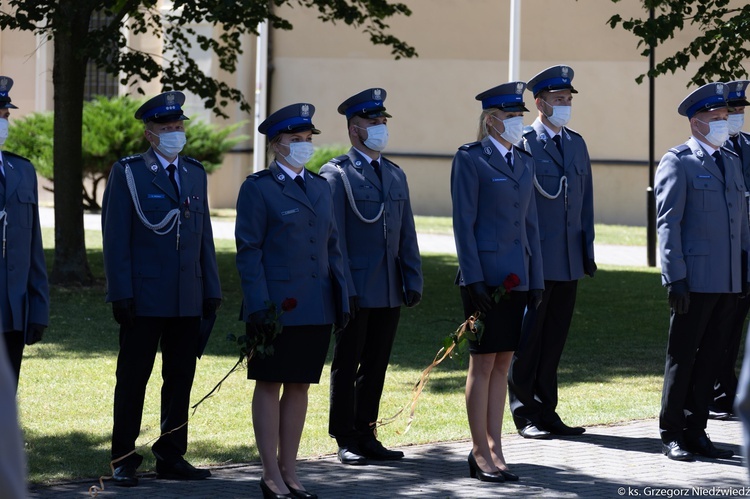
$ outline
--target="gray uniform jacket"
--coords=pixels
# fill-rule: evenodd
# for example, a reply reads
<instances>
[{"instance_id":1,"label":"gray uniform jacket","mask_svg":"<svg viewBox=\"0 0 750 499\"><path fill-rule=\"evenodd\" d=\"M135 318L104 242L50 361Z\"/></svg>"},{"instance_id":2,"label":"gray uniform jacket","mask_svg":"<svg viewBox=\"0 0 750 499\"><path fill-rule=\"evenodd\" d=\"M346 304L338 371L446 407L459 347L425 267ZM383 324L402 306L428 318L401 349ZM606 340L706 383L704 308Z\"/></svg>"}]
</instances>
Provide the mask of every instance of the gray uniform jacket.
<instances>
[{"instance_id":1,"label":"gray uniform jacket","mask_svg":"<svg viewBox=\"0 0 750 499\"><path fill-rule=\"evenodd\" d=\"M281 316L283 325L325 325L335 323L337 310L347 313L349 309L346 282L330 190L324 179L308 171L305 172L306 193L273 162L268 169L248 176L241 187L237 203L237 218L235 232L237 251L236 263L241 279L241 286L244 297L242 319L248 323L250 314L267 308L267 302L271 301L278 306L287 298L297 299L297 307Z\"/></svg>"},{"instance_id":2,"label":"gray uniform jacket","mask_svg":"<svg viewBox=\"0 0 750 499\"><path fill-rule=\"evenodd\" d=\"M743 175L746 188L750 188L750 134L744 132L740 132L740 136L739 141L741 149L743 161L740 162L743 163ZM726 145L731 149L733 148L733 144L729 140Z\"/></svg>"},{"instance_id":3,"label":"gray uniform jacket","mask_svg":"<svg viewBox=\"0 0 750 499\"><path fill-rule=\"evenodd\" d=\"M36 171L30 161L22 157L4 151L3 155L6 184L2 198L7 218L5 254L0 269L0 289L4 290L4 295L0 301L0 311L4 331L21 331L26 332L28 323L47 325L49 318L49 291L41 233L38 206L38 191ZM0 220L0 236L3 224Z\"/></svg>"},{"instance_id":4,"label":"gray uniform jacket","mask_svg":"<svg viewBox=\"0 0 750 499\"><path fill-rule=\"evenodd\" d=\"M564 159L539 118L525 131L521 146L533 156L536 179L535 193L545 280L568 281L580 279L584 276L584 261L594 258L594 219L592 174L589 154L583 138L576 132L565 127L561 131ZM566 178L562 187L560 180Z\"/></svg>"},{"instance_id":5,"label":"gray uniform jacket","mask_svg":"<svg viewBox=\"0 0 750 499\"><path fill-rule=\"evenodd\" d=\"M451 190L453 205L453 225L459 263L459 284L470 284L482 281L489 286L499 286L510 273L518 275L521 281L516 290L544 289L543 267L533 183L534 159L523 150L513 146L513 170L487 136L483 141L462 145L454 157L451 174Z\"/></svg>"},{"instance_id":6,"label":"gray uniform jacket","mask_svg":"<svg viewBox=\"0 0 750 499\"><path fill-rule=\"evenodd\" d=\"M750 232L747 221L747 203L744 197L745 187L738 155L724 147L721 148L725 171L724 176L712 158L692 136L686 143L669 150L661 160L655 176L655 192L657 208L657 231L659 240L663 285L686 278L690 292L711 293L741 293L741 252L750 249Z\"/></svg>"},{"instance_id":7,"label":"gray uniform jacket","mask_svg":"<svg viewBox=\"0 0 750 499\"><path fill-rule=\"evenodd\" d=\"M113 165L103 197L102 217L104 267L107 280L107 302L133 298L137 315L155 317L201 317L203 300L209 298L222 298L207 198L207 176L201 164L193 158L180 156L176 165L179 170L180 194L178 198L166 172L152 150L143 154L122 158ZM165 235L159 235L144 225L138 215L127 184L125 170L127 164L131 169L141 209L147 220L153 224L160 223L171 209L179 208L180 234L178 250L176 226Z\"/></svg>"},{"instance_id":8,"label":"gray uniform jacket","mask_svg":"<svg viewBox=\"0 0 750 499\"><path fill-rule=\"evenodd\" d=\"M320 173L328 182L332 190L337 223L341 236L343 257L348 264L345 269L349 294L359 296L359 305L366 308L399 307L404 301L403 290L412 290L423 294L423 281L421 262L406 176L400 168L382 156L380 163L382 183L372 168L353 147L347 155L335 158L321 168ZM338 166L342 167L349 181L356 207L364 218L372 219L377 216L382 202L384 207L382 217L374 223L365 223L355 214L349 202Z\"/></svg>"}]
</instances>

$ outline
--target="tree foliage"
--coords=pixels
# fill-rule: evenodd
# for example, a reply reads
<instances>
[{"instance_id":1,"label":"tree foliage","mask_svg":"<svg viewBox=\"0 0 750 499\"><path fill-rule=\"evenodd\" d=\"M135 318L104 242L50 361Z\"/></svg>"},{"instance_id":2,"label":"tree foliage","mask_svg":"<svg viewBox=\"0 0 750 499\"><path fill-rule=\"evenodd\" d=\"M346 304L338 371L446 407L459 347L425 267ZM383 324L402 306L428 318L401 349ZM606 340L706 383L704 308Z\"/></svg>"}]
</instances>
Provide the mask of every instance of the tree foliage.
<instances>
[{"instance_id":1,"label":"tree foliage","mask_svg":"<svg viewBox=\"0 0 750 499\"><path fill-rule=\"evenodd\" d=\"M657 47L688 26L696 26L701 33L687 45L655 64L654 70L641 75L635 80L640 84L646 76L658 76L662 74L674 73L679 69L685 70L691 61L700 60L700 66L686 85L703 85L712 81L728 81L748 76L743 63L750 55L750 4L740 5L729 0L640 0L647 15L643 18L632 18L625 20L619 15L612 16L607 22L613 29L619 26L632 33L639 39L637 47L643 47L642 55L651 56L651 46ZM654 18L650 20L648 12L652 7L655 11ZM621 0L611 0L616 3Z\"/></svg>"},{"instance_id":2,"label":"tree foliage","mask_svg":"<svg viewBox=\"0 0 750 499\"><path fill-rule=\"evenodd\" d=\"M109 73L121 77L121 83L142 94L141 84L158 78L164 90L187 90L201 97L206 107L226 118L223 109L231 102L238 102L244 112L250 111L250 105L241 91L210 75L205 74L190 54L193 45L215 55L221 70L232 73L236 70L238 58L244 52L241 43L243 34L257 34L258 24L265 20L275 29L292 30L293 24L276 14L275 6L296 5L317 10L319 19L330 23L342 22L362 29L374 44L388 46L396 59L416 56L415 49L387 32L386 18L396 15L411 15L407 5L380 0L264 0L241 1L215 0L173 0L171 9L160 9L157 0L76 0L76 15L88 24L93 13L103 13L109 21L99 28L91 27L81 41L81 58L94 62ZM24 30L53 37L61 30L70 28L64 21L71 15L63 2L51 0L7 0L10 11L0 13L0 28ZM164 45L163 55L139 51L128 45L128 34L150 34L161 39ZM214 37L199 33L192 25L207 23L214 27Z\"/></svg>"},{"instance_id":3,"label":"tree foliage","mask_svg":"<svg viewBox=\"0 0 750 499\"><path fill-rule=\"evenodd\" d=\"M238 102L241 110L248 112L251 107L242 92L216 77L222 72L233 73L243 52L242 43L244 35L255 34L259 23L266 21L275 29L293 29L292 23L277 14L278 6L296 6L316 10L321 20L332 23L341 22L359 28L369 36L372 43L389 47L394 58L415 56L416 52L410 45L387 33L386 19L395 15L411 15L405 5L384 0L128 0L5 0L0 5L0 29L29 31L54 44L53 73L55 108L53 164L55 182L55 257L50 278L53 283L90 285L93 281L85 249L82 204L80 200L83 174L82 141L84 88L87 64L92 61L110 74L119 77L122 85L142 94L141 83L158 79L163 90L186 90L199 96L207 107L220 116L226 116L223 110L230 102ZM130 36L149 35L159 38L162 46L161 54L147 53L129 45ZM218 74L206 75L196 60L190 55L193 44L219 62ZM208 25L213 28L211 36L198 32L196 25ZM91 23L94 14L105 17L105 23Z\"/></svg>"},{"instance_id":4,"label":"tree foliage","mask_svg":"<svg viewBox=\"0 0 750 499\"><path fill-rule=\"evenodd\" d=\"M83 135L82 148L84 181L82 187L84 210L99 210L98 195L101 185L108 177L113 163L122 157L146 150L149 146L143 135L143 123L133 118L135 112L143 102L125 96L111 99L100 97L83 105ZM53 113L35 113L13 120L6 144L7 149L30 159L41 176L54 182L53 155ZM241 122L223 127L197 120L185 122L188 141L183 153L200 159L208 174L220 167L225 154L240 142L249 139L244 135L229 136L245 123Z\"/></svg>"}]
</instances>

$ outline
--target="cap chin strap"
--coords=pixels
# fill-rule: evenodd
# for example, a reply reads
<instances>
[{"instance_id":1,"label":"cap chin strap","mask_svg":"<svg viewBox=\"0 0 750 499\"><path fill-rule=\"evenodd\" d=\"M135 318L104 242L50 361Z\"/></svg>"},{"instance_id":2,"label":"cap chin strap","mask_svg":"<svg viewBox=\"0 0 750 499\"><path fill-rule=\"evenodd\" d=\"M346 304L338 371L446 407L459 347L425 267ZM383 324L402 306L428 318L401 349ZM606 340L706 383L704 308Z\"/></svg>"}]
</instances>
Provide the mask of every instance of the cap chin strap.
<instances>
[{"instance_id":1,"label":"cap chin strap","mask_svg":"<svg viewBox=\"0 0 750 499\"><path fill-rule=\"evenodd\" d=\"M358 219L364 223L371 224L377 222L382 217L384 210L384 202L381 202L380 208L378 213L374 218L370 219L365 218L358 209L355 202L350 182L343 168L338 163L328 163L328 164L336 167L340 173L344 187L348 200L353 212ZM383 224L384 238L387 234L386 220L383 216Z\"/></svg>"},{"instance_id":2,"label":"cap chin strap","mask_svg":"<svg viewBox=\"0 0 750 499\"><path fill-rule=\"evenodd\" d=\"M136 212L140 220L145 227L151 230L158 235L165 235L171 231L173 227L177 224L176 237L176 249L179 249L180 233L180 228L181 224L179 208L174 208L167 213L162 221L156 224L150 223L143 212L140 203L137 193L137 189L129 163L126 163L125 168L126 182L131 195ZM161 230L168 227L166 230Z\"/></svg>"}]
</instances>

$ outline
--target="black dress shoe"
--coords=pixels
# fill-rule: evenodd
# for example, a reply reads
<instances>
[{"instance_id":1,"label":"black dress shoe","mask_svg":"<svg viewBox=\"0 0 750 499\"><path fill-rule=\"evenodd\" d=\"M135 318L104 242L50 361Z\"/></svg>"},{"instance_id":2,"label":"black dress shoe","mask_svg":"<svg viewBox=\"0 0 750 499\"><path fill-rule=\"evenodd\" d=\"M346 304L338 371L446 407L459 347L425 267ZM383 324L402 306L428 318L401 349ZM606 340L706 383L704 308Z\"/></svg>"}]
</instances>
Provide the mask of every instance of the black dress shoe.
<instances>
[{"instance_id":1,"label":"black dress shoe","mask_svg":"<svg viewBox=\"0 0 750 499\"><path fill-rule=\"evenodd\" d=\"M339 447L338 451L337 456L339 460L342 464L353 465L363 465L367 463L366 457L362 455L357 447L353 446L348 446L346 447Z\"/></svg>"},{"instance_id":2,"label":"black dress shoe","mask_svg":"<svg viewBox=\"0 0 750 499\"><path fill-rule=\"evenodd\" d=\"M709 408L708 417L709 419L720 420L726 420L731 419L733 413L722 410L718 408Z\"/></svg>"},{"instance_id":3,"label":"black dress shoe","mask_svg":"<svg viewBox=\"0 0 750 499\"><path fill-rule=\"evenodd\" d=\"M568 426L560 420L559 420L551 424L544 424L543 429L555 435L566 436L571 436L583 434L585 432L585 428L581 427L572 427Z\"/></svg>"},{"instance_id":4,"label":"black dress shoe","mask_svg":"<svg viewBox=\"0 0 750 499\"><path fill-rule=\"evenodd\" d=\"M112 478L114 485L124 487L133 487L138 485L138 479L136 473L136 467L129 465L123 465L115 468L114 473Z\"/></svg>"},{"instance_id":5,"label":"black dress shoe","mask_svg":"<svg viewBox=\"0 0 750 499\"><path fill-rule=\"evenodd\" d=\"M684 449L683 444L677 440L672 441L667 443L662 443L662 453L672 460L681 461L691 461L695 458L692 453Z\"/></svg>"},{"instance_id":6,"label":"black dress shoe","mask_svg":"<svg viewBox=\"0 0 750 499\"><path fill-rule=\"evenodd\" d=\"M298 489L292 488L289 484L285 482L285 484L290 491L293 497L301 499L318 499L317 494L311 493L305 490Z\"/></svg>"},{"instance_id":7,"label":"black dress shoe","mask_svg":"<svg viewBox=\"0 0 750 499\"><path fill-rule=\"evenodd\" d=\"M270 489L263 479L262 477L260 481L260 486L264 499L274 499L295 498L291 491L286 494L280 494L276 493Z\"/></svg>"},{"instance_id":8,"label":"black dress shoe","mask_svg":"<svg viewBox=\"0 0 750 499\"><path fill-rule=\"evenodd\" d=\"M469 469L471 478L476 478L481 481L500 483L505 482L505 479L499 470L488 472L483 471L477 464L472 452L469 453L468 460Z\"/></svg>"},{"instance_id":9,"label":"black dress shoe","mask_svg":"<svg viewBox=\"0 0 750 499\"><path fill-rule=\"evenodd\" d=\"M518 481L519 479L518 475L517 475L513 473L509 470L498 469L500 473L506 481Z\"/></svg>"},{"instance_id":10,"label":"black dress shoe","mask_svg":"<svg viewBox=\"0 0 750 499\"><path fill-rule=\"evenodd\" d=\"M546 439L550 437L550 432L543 430L532 424L529 424L523 428L518 430L519 433L522 437L530 439Z\"/></svg>"},{"instance_id":11,"label":"black dress shoe","mask_svg":"<svg viewBox=\"0 0 750 499\"><path fill-rule=\"evenodd\" d=\"M211 471L204 469L198 469L194 467L184 459L182 459L172 463L168 464L162 461L157 461L156 466L157 477L162 479L179 480L200 480L205 479L211 476Z\"/></svg>"},{"instance_id":12,"label":"black dress shoe","mask_svg":"<svg viewBox=\"0 0 750 499\"><path fill-rule=\"evenodd\" d=\"M702 435L697 438L685 438L685 449L692 453L701 455L705 457L717 459L718 458L731 458L734 454L733 450L717 448L708 437L707 435Z\"/></svg>"},{"instance_id":13,"label":"black dress shoe","mask_svg":"<svg viewBox=\"0 0 750 499\"><path fill-rule=\"evenodd\" d=\"M370 440L360 444L359 448L363 456L369 459L376 460L398 460L404 458L404 453L401 451L390 450L386 448L377 440Z\"/></svg>"}]
</instances>

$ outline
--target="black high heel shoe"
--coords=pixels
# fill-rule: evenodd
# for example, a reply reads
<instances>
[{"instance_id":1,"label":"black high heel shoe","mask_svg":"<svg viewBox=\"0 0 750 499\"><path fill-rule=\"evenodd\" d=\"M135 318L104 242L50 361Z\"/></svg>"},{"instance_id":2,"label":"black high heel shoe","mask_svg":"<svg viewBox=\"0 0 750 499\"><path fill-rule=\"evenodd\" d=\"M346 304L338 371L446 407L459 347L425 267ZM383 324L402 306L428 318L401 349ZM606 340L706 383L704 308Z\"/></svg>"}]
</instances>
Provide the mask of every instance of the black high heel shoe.
<instances>
[{"instance_id":1,"label":"black high heel shoe","mask_svg":"<svg viewBox=\"0 0 750 499\"><path fill-rule=\"evenodd\" d=\"M291 492L287 494L278 494L272 491L265 482L262 477L260 481L260 486L264 499L276 499L293 498L295 497Z\"/></svg>"},{"instance_id":2,"label":"black high heel shoe","mask_svg":"<svg viewBox=\"0 0 750 499\"><path fill-rule=\"evenodd\" d=\"M311 493L305 490L297 489L294 488L286 482L284 483L290 491L293 497L301 499L318 499L317 494Z\"/></svg>"},{"instance_id":3,"label":"black high heel shoe","mask_svg":"<svg viewBox=\"0 0 750 499\"><path fill-rule=\"evenodd\" d=\"M505 470L497 468L506 481L518 481L519 479L518 475L517 475L513 473L509 470Z\"/></svg>"},{"instance_id":4,"label":"black high heel shoe","mask_svg":"<svg viewBox=\"0 0 750 499\"><path fill-rule=\"evenodd\" d=\"M486 472L481 469L477 464L472 452L470 452L468 459L469 469L471 478L476 478L481 481L500 483L505 481L505 477L501 473L500 471L490 472Z\"/></svg>"}]
</instances>

